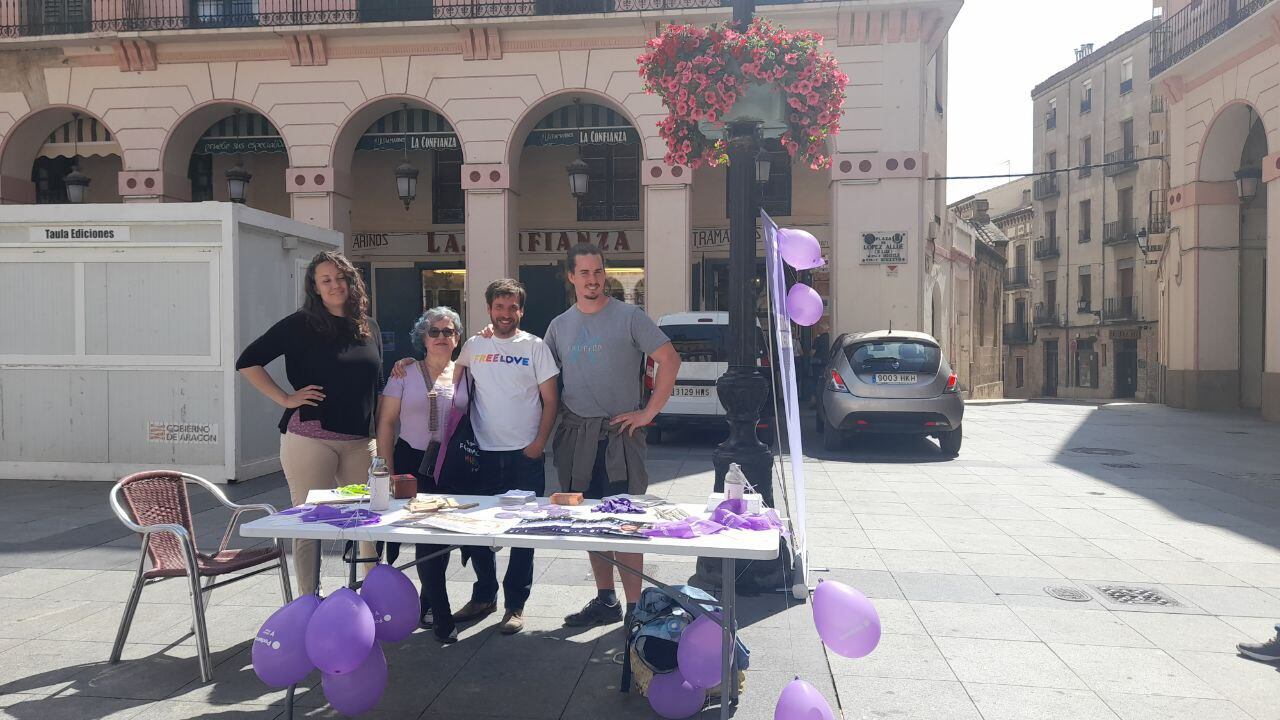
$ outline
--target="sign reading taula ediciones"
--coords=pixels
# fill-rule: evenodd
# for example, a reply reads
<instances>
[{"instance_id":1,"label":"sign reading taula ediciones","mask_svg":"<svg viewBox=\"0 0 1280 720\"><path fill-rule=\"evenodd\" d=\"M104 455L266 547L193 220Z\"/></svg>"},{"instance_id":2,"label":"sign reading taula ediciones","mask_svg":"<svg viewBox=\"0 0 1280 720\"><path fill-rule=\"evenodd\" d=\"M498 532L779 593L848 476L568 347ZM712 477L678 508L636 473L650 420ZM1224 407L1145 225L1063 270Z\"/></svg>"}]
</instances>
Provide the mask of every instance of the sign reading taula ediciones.
<instances>
[{"instance_id":1,"label":"sign reading taula ediciones","mask_svg":"<svg viewBox=\"0 0 1280 720\"><path fill-rule=\"evenodd\" d=\"M906 232L867 232L862 234L862 255L860 264L873 264L902 265L908 262L906 247L907 236Z\"/></svg>"},{"instance_id":2,"label":"sign reading taula ediciones","mask_svg":"<svg viewBox=\"0 0 1280 720\"><path fill-rule=\"evenodd\" d=\"M101 241L124 242L129 241L129 227L125 226L36 226L29 228L29 241L37 243L55 241Z\"/></svg>"}]
</instances>

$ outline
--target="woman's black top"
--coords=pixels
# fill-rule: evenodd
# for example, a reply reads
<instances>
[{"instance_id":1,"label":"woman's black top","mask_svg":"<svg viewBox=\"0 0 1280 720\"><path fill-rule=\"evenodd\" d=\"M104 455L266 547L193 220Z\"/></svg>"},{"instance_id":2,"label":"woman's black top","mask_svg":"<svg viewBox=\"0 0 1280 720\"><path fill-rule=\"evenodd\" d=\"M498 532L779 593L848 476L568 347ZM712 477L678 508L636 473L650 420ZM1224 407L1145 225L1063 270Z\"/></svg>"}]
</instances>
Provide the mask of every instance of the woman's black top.
<instances>
[{"instance_id":1,"label":"woman's black top","mask_svg":"<svg viewBox=\"0 0 1280 720\"><path fill-rule=\"evenodd\" d=\"M283 354L287 378L295 390L311 385L321 386L325 399L316 406L304 405L297 409L303 421L319 420L324 430L363 437L371 436L377 399L383 381L381 336L379 326L372 318L368 318L371 335L363 342L326 335L313 328L302 311L298 311L278 322L246 348L236 362L237 370L257 366L265 366ZM285 433L293 409L286 409L279 423L280 432Z\"/></svg>"}]
</instances>

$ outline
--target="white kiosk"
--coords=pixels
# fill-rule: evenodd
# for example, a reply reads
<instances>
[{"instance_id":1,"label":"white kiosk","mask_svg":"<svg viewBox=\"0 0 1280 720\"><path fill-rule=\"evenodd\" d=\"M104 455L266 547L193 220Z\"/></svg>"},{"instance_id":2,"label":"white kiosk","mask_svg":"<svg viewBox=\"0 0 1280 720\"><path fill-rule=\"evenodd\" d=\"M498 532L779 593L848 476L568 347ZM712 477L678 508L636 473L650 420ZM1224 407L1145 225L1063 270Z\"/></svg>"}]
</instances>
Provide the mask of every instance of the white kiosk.
<instances>
[{"instance_id":1,"label":"white kiosk","mask_svg":"<svg viewBox=\"0 0 1280 720\"><path fill-rule=\"evenodd\" d=\"M300 306L306 265L317 251L342 248L342 235L236 204L207 202L182 204L14 205L0 207L0 435L0 478L113 481L133 471L176 468L222 483L255 477L279 470L278 408L237 378L234 363L239 352L270 325ZM268 369L286 387L281 359Z\"/></svg>"}]
</instances>

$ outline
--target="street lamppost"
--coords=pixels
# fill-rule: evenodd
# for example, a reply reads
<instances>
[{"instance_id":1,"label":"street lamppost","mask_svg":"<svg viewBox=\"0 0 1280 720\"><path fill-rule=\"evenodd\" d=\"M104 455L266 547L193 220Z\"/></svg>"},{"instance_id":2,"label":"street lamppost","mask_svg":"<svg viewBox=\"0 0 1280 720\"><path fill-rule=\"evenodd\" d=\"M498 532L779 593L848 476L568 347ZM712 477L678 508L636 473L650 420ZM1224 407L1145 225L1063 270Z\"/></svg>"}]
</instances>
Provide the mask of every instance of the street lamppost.
<instances>
[{"instance_id":1,"label":"street lamppost","mask_svg":"<svg viewBox=\"0 0 1280 720\"><path fill-rule=\"evenodd\" d=\"M768 506L773 506L772 451L756 437L756 431L761 409L768 396L769 383L758 367L756 304L756 233L759 191L756 181L762 122L758 120L727 118L726 129L729 161L728 178L728 203L730 232L729 291L729 368L716 382L717 396L725 408L730 436L714 450L712 456L715 473L714 490L723 493L727 471L731 463L738 465ZM733 21L743 32L751 24L755 0L733 0ZM721 567L719 559L699 558L697 574L710 582L719 576ZM762 585L766 574L773 572L772 563L757 563L752 577L741 578L748 585Z\"/></svg>"}]
</instances>

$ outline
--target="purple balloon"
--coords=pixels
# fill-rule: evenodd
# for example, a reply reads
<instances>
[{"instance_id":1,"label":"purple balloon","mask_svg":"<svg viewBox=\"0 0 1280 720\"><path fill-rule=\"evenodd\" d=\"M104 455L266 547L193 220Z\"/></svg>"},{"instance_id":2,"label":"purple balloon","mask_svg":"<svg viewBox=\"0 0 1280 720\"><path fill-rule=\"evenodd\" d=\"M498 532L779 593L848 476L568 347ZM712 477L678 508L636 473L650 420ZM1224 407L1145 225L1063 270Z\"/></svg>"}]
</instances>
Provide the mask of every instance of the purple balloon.
<instances>
[{"instance_id":1,"label":"purple balloon","mask_svg":"<svg viewBox=\"0 0 1280 720\"><path fill-rule=\"evenodd\" d=\"M722 682L722 650L724 646L724 634L722 628L710 614L704 614L696 619L685 628L680 637L677 648L677 657L678 667L683 678L695 688L713 688Z\"/></svg>"},{"instance_id":2,"label":"purple balloon","mask_svg":"<svg viewBox=\"0 0 1280 720\"><path fill-rule=\"evenodd\" d=\"M264 683L273 688L284 688L301 681L315 668L306 652L305 637L309 622L321 601L315 594L306 594L278 609L263 623L255 638L251 653L252 663L255 672Z\"/></svg>"},{"instance_id":3,"label":"purple balloon","mask_svg":"<svg viewBox=\"0 0 1280 720\"><path fill-rule=\"evenodd\" d=\"M352 672L366 660L375 643L375 625L368 606L354 591L344 587L329 595L320 605L312 616L306 631L306 650L311 662L324 673L341 674Z\"/></svg>"},{"instance_id":4,"label":"purple balloon","mask_svg":"<svg viewBox=\"0 0 1280 720\"><path fill-rule=\"evenodd\" d=\"M669 720L679 720L690 717L699 712L705 703L707 690L695 687L684 678L679 668L671 672L655 675L648 686L647 693L651 707L658 715Z\"/></svg>"},{"instance_id":5,"label":"purple balloon","mask_svg":"<svg viewBox=\"0 0 1280 720\"><path fill-rule=\"evenodd\" d=\"M409 636L418 626L421 610L418 592L408 577L401 571L388 564L378 564L370 572L363 582L359 595L369 607L374 620L376 639L382 642L397 642Z\"/></svg>"},{"instance_id":6,"label":"purple balloon","mask_svg":"<svg viewBox=\"0 0 1280 720\"><path fill-rule=\"evenodd\" d=\"M381 647L375 644L363 663L350 673L336 674L323 673L321 681L323 692L330 705L339 712L348 716L355 716L371 710L378 702L386 687L388 676L388 668L386 659Z\"/></svg>"},{"instance_id":7,"label":"purple balloon","mask_svg":"<svg viewBox=\"0 0 1280 720\"><path fill-rule=\"evenodd\" d=\"M778 230L777 239L779 252L786 263L797 270L804 270L823 266L825 262L819 241L811 234L804 230L788 228Z\"/></svg>"},{"instance_id":8,"label":"purple balloon","mask_svg":"<svg viewBox=\"0 0 1280 720\"><path fill-rule=\"evenodd\" d=\"M835 653L848 658L861 658L871 653L877 646L881 636L881 622L875 607L862 593L843 583L827 580L820 582L813 595L812 607L816 629L824 644Z\"/></svg>"},{"instance_id":9,"label":"purple balloon","mask_svg":"<svg viewBox=\"0 0 1280 720\"><path fill-rule=\"evenodd\" d=\"M786 300L786 306L788 317L794 322L804 327L812 326L820 320L823 314L823 302L820 295L811 287L802 283L795 283L788 292Z\"/></svg>"},{"instance_id":10,"label":"purple balloon","mask_svg":"<svg viewBox=\"0 0 1280 720\"><path fill-rule=\"evenodd\" d=\"M785 687L780 695L775 709L774 720L834 720L835 715L824 697L816 688L806 681L796 678Z\"/></svg>"}]
</instances>

